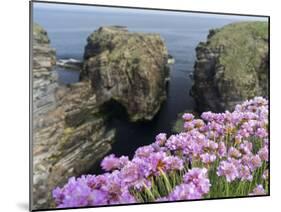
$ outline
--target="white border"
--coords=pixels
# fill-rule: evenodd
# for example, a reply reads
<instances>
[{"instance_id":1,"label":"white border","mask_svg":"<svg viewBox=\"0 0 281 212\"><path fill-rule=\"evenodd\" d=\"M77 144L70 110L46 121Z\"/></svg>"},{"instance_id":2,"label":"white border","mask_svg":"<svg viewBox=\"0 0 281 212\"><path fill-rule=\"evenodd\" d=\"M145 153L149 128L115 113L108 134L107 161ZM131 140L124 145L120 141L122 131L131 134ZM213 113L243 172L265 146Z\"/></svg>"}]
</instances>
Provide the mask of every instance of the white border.
<instances>
[{"instance_id":1,"label":"white border","mask_svg":"<svg viewBox=\"0 0 281 212\"><path fill-rule=\"evenodd\" d=\"M1 52L1 80L0 87L1 97L0 136L1 148L0 201L1 211L11 211L15 212L28 210L28 159L29 116L28 112L29 104L29 77L28 73L29 53L29 21L28 0L10 0L1 2L0 23L1 21ZM279 133L280 110L281 106L280 101L280 72L279 63L281 54L279 50L281 37L280 32L280 8L277 0L270 0L264 1L258 0L253 1L239 0L136 0L132 1L118 0L66 0L70 2L115 5L156 8L189 10L232 13L240 13L264 15L271 15L271 114L271 197L242 199L220 200L178 203L132 206L99 208L75 210L76 212L95 210L107 212L112 211L119 212L144 211L173 211L177 210L184 211L225 211L229 212L236 211L262 211L266 210L270 211L279 208L280 190L280 159L281 141Z\"/></svg>"}]
</instances>

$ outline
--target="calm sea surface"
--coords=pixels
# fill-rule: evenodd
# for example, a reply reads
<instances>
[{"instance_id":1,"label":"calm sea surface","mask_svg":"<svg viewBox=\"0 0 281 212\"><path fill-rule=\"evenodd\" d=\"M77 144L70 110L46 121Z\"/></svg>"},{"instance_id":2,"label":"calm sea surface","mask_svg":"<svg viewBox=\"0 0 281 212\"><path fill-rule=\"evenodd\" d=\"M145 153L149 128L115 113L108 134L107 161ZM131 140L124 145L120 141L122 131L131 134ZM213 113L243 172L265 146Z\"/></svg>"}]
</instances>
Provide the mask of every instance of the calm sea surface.
<instances>
[{"instance_id":1,"label":"calm sea surface","mask_svg":"<svg viewBox=\"0 0 281 212\"><path fill-rule=\"evenodd\" d=\"M172 67L170 72L171 78L168 89L168 96L167 100L163 105L160 111L151 122L133 124L121 119L112 120L112 125L117 126L117 137L112 149L112 153L119 155L127 155L132 156L137 147L148 144L154 141L154 138L158 133L163 132L170 134L173 123L176 121L178 114L186 110L193 111L195 106L193 98L189 94L193 80L188 76L192 73L195 60L195 48L200 41L205 41L208 34L209 29L220 27L227 24L247 19L246 17L199 15L174 15L168 14L162 11L155 14L147 11L143 13L139 11L134 13L132 9L129 13L121 10L117 12L103 10L89 11L77 10L73 11L65 10L54 10L34 8L34 21L43 26L47 31L52 45L56 50L58 59L74 58L75 59L82 59L85 45L88 35L101 26L114 25L122 25L127 26L130 31L159 33L164 38L169 52L175 59L175 63ZM78 72L58 69L59 79L62 84L73 83L79 80ZM96 172L100 172L97 168Z\"/></svg>"}]
</instances>

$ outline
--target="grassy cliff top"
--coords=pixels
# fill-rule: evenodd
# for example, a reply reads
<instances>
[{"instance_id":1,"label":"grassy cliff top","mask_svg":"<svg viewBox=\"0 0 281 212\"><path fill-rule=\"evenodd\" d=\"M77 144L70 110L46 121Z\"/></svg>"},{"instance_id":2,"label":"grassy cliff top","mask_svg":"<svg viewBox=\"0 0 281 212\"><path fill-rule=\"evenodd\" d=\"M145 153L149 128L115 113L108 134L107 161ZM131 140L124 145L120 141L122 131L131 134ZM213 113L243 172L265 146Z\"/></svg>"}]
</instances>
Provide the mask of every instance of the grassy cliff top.
<instances>
[{"instance_id":1,"label":"grassy cliff top","mask_svg":"<svg viewBox=\"0 0 281 212\"><path fill-rule=\"evenodd\" d=\"M151 55L151 52L155 53L164 52L167 54L167 49L166 49L164 41L159 34L155 33L150 33L130 32L126 27L118 26L107 26L105 27L101 27L96 31L90 35L87 39L89 44L94 44L94 46L99 46L99 51L104 51L106 54L109 50L111 54L108 54L110 61L122 60L126 58L134 58L135 61L140 59L140 57L154 57L158 55ZM92 55L86 55L86 59L87 58ZM144 48L145 45L148 48Z\"/></svg>"},{"instance_id":2,"label":"grassy cliff top","mask_svg":"<svg viewBox=\"0 0 281 212\"><path fill-rule=\"evenodd\" d=\"M209 37L207 46L210 48L223 48L219 58L219 63L224 66L224 79L228 81L235 81L239 87L239 85L247 84L250 79L251 81L251 75L245 75L245 73L256 73L260 69L261 61L268 53L268 22L262 22L258 21L254 22L240 22L227 25L219 29L217 29L213 35ZM244 77L246 76L250 78Z\"/></svg>"},{"instance_id":3,"label":"grassy cliff top","mask_svg":"<svg viewBox=\"0 0 281 212\"><path fill-rule=\"evenodd\" d=\"M227 25L219 29L214 30L217 32L210 38L210 40L211 46L224 45L230 47L234 44L245 44L245 41L265 39L267 40L268 38L268 23L266 22L257 21L255 22L239 22Z\"/></svg>"}]
</instances>

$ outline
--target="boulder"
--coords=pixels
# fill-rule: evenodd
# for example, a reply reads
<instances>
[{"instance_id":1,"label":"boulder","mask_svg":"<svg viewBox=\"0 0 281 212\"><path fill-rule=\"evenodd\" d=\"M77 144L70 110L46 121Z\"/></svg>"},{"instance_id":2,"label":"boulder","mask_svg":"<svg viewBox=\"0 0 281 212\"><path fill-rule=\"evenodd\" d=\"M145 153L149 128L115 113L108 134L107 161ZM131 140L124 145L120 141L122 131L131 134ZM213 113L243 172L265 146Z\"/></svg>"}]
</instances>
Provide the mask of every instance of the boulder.
<instances>
[{"instance_id":1,"label":"boulder","mask_svg":"<svg viewBox=\"0 0 281 212\"><path fill-rule=\"evenodd\" d=\"M101 27L88 37L85 49L83 69L81 73L81 79L89 79L92 83L93 88L96 94L97 100L100 103L114 102L119 104L124 107L131 121L151 120L156 115L159 110L161 105L166 98L166 84L169 78L168 57L167 49L162 38L157 34L129 32L126 27L116 26L109 27Z\"/></svg>"},{"instance_id":2,"label":"boulder","mask_svg":"<svg viewBox=\"0 0 281 212\"><path fill-rule=\"evenodd\" d=\"M268 61L268 47L269 43L268 32L268 26L267 22L260 22L240 22L227 25L219 29L214 30L210 30L207 41L199 43L196 49L196 60L194 68L194 82L191 93L195 100L199 111L208 111L221 112L227 110L233 110L236 104L248 99L258 96L268 97L268 76L269 72Z\"/></svg>"}]
</instances>

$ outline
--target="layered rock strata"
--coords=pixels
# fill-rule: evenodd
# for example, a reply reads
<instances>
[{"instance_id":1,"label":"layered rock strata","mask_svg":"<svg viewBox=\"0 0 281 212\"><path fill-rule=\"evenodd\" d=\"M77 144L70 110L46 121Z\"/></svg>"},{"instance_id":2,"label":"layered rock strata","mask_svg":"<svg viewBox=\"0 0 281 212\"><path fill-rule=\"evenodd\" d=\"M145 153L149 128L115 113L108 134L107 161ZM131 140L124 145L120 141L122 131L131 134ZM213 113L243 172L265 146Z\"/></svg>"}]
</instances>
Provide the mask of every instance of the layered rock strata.
<instances>
[{"instance_id":1,"label":"layered rock strata","mask_svg":"<svg viewBox=\"0 0 281 212\"><path fill-rule=\"evenodd\" d=\"M86 173L96 165L110 150L115 134L114 130L109 130L106 121L106 115L102 110L96 100L90 81L86 80L66 87L59 87L53 65L55 64L55 52L50 46L49 40L46 31L41 27L35 24L33 32L33 68L32 72L33 80L33 137L32 141L33 171L33 209L38 209L49 208L53 206L51 195L53 189L57 186L64 185L69 177L76 176Z\"/></svg>"}]
</instances>

